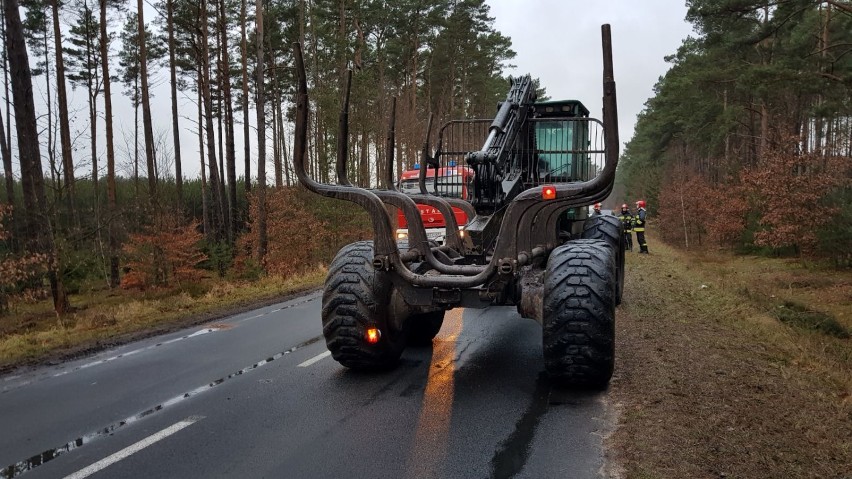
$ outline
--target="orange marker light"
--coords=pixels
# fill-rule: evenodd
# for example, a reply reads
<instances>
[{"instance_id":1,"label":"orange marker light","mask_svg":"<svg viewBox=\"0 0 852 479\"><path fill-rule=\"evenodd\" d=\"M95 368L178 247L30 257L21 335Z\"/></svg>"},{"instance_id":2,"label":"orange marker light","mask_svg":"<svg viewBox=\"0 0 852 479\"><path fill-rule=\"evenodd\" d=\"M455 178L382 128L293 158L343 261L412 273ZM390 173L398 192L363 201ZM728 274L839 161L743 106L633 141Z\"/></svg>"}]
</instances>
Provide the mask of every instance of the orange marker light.
<instances>
[{"instance_id":1,"label":"orange marker light","mask_svg":"<svg viewBox=\"0 0 852 479\"><path fill-rule=\"evenodd\" d=\"M373 344L378 343L381 337L381 331L377 328L371 327L366 330L366 339L368 343Z\"/></svg>"},{"instance_id":2,"label":"orange marker light","mask_svg":"<svg viewBox=\"0 0 852 479\"><path fill-rule=\"evenodd\" d=\"M556 190L554 186L548 185L544 185L546 186L542 186L542 200L552 200L556 199Z\"/></svg>"}]
</instances>

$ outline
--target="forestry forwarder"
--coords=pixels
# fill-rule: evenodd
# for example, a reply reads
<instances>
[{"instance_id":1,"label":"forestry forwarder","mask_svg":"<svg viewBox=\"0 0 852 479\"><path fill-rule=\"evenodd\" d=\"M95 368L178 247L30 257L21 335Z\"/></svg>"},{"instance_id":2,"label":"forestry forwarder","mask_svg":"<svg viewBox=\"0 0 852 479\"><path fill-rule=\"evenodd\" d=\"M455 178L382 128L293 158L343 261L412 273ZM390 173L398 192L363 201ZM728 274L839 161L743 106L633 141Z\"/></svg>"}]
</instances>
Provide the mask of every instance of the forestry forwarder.
<instances>
[{"instance_id":1,"label":"forestry forwarder","mask_svg":"<svg viewBox=\"0 0 852 479\"><path fill-rule=\"evenodd\" d=\"M585 218L586 206L605 199L612 189L618 158L617 110L609 25L603 25L603 122L588 117L588 111L577 101L535 103L535 90L528 76L514 80L506 101L501 103L494 121L468 120L449 122L442 128L434 155L428 154L429 134L427 129L420 179L421 195L408 196L391 186L389 190L367 190L350 185L346 175L349 89L347 85L340 117L336 185L318 183L306 174L305 163L308 108L307 86L301 47L297 43L295 52L298 81L294 155L295 171L303 185L313 192L359 204L369 213L374 230L374 241L360 241L342 248L330 265L322 302L323 333L334 360L353 369L383 369L395 366L406 344L429 344L440 329L445 311L454 307L483 308L495 305L515 305L523 317L534 319L543 326L543 353L546 370L555 381L571 386L605 387L613 373L615 307L620 298L623 281L623 238L620 220L608 215ZM430 195L425 187L427 168L437 169L460 155L475 172L472 201ZM446 241L442 246L428 240L417 204L432 206L446 218ZM386 204L401 209L408 222L408 241L397 243ZM395 102L388 130L386 184L392 186ZM470 220L461 236L452 207L464 210ZM465 147L480 125L482 147Z\"/></svg>"}]
</instances>

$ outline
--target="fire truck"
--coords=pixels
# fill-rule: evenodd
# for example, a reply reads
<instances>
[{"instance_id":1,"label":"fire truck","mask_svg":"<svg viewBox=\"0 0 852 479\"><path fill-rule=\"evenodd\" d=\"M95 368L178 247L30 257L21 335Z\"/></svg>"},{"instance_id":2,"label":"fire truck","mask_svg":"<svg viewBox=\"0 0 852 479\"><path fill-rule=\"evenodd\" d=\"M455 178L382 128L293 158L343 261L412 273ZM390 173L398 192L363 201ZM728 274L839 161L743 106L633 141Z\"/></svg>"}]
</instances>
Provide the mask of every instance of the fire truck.
<instances>
[{"instance_id":1,"label":"fire truck","mask_svg":"<svg viewBox=\"0 0 852 479\"><path fill-rule=\"evenodd\" d=\"M436 169L430 167L426 171L426 189L431 194L446 198L456 198L469 201L474 175L473 169L465 166L457 166L453 160L447 166ZM434 207L417 203L418 208L428 239L442 245L446 236L446 223L441 213ZM415 164L413 169L403 172L400 178L398 187L399 191L411 196L421 194L419 180L421 164ZM398 241L408 241L408 223L401 208L397 215L397 224L396 237ZM464 228L468 221L468 215L460 208L453 206L453 211L462 239L465 235Z\"/></svg>"}]
</instances>

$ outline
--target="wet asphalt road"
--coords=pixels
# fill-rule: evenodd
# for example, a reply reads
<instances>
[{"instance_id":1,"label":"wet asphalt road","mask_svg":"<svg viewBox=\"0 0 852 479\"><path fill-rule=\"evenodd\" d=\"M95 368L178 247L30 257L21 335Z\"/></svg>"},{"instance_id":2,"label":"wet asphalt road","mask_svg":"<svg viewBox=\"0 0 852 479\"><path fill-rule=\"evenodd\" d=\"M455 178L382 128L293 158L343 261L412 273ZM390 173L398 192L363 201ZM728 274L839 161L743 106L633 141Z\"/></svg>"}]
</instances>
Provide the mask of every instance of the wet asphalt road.
<instances>
[{"instance_id":1,"label":"wet asphalt road","mask_svg":"<svg viewBox=\"0 0 852 479\"><path fill-rule=\"evenodd\" d=\"M407 478L483 478L488 477L559 478L600 478L603 461L602 437L610 427L604 393L570 392L553 389L542 372L540 327L534 321L521 319L512 308L450 311L432 348L407 349L397 370L380 374L359 374L348 371L330 358L321 337L319 293L242 314L212 324L127 345L81 360L0 377L0 477L134 478L138 477Z\"/></svg>"}]
</instances>

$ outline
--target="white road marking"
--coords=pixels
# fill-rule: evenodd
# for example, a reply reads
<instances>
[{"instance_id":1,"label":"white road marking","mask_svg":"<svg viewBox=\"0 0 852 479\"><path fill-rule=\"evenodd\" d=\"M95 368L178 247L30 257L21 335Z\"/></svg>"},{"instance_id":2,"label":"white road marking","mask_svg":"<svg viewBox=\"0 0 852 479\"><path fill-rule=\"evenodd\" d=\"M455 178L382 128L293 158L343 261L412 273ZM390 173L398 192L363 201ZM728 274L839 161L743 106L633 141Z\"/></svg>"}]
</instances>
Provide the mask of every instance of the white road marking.
<instances>
[{"instance_id":1,"label":"white road marking","mask_svg":"<svg viewBox=\"0 0 852 479\"><path fill-rule=\"evenodd\" d=\"M189 426L203 418L198 416L192 416L158 432L99 461L85 468L65 477L65 479L83 479L127 457Z\"/></svg>"},{"instance_id":2,"label":"white road marking","mask_svg":"<svg viewBox=\"0 0 852 479\"><path fill-rule=\"evenodd\" d=\"M331 355L331 351L326 351L318 355L299 364L298 367L306 367L310 366L319 361Z\"/></svg>"},{"instance_id":3,"label":"white road marking","mask_svg":"<svg viewBox=\"0 0 852 479\"><path fill-rule=\"evenodd\" d=\"M8 386L4 385L0 392L6 392L26 386L42 379L49 378L61 377L80 370L107 363L139 353L187 339L193 338L201 335L217 331L220 328L204 328L191 334L164 341L148 346L84 364L68 370L64 370L47 375L42 378L36 378L27 380ZM300 301L293 300L285 305L275 309L256 314L252 316L228 323L233 325L306 304L316 300L321 296L315 293L307 296ZM23 377L23 375L16 375L2 378L2 383L9 383L16 379Z\"/></svg>"},{"instance_id":4,"label":"white road marking","mask_svg":"<svg viewBox=\"0 0 852 479\"><path fill-rule=\"evenodd\" d=\"M305 299L301 301L294 301L289 303L276 309L269 310L252 316L241 319L235 322L240 323L261 317L305 304L315 300L320 296L317 295L311 295Z\"/></svg>"},{"instance_id":5,"label":"white road marking","mask_svg":"<svg viewBox=\"0 0 852 479\"><path fill-rule=\"evenodd\" d=\"M221 328L205 328L188 335L183 336L164 341L156 344L134 350L129 351L103 359L87 363L70 370L63 371L53 374L53 377L59 377L84 369L99 365L136 354L159 347L187 339L193 338L214 332L219 331Z\"/></svg>"},{"instance_id":6,"label":"white road marking","mask_svg":"<svg viewBox=\"0 0 852 479\"><path fill-rule=\"evenodd\" d=\"M248 317L238 321L239 322L243 322L258 318L263 316L268 313L262 313L252 316Z\"/></svg>"},{"instance_id":7,"label":"white road marking","mask_svg":"<svg viewBox=\"0 0 852 479\"><path fill-rule=\"evenodd\" d=\"M185 337L187 338L187 339L195 337L216 331L217 331L221 328L207 328L195 332Z\"/></svg>"}]
</instances>

